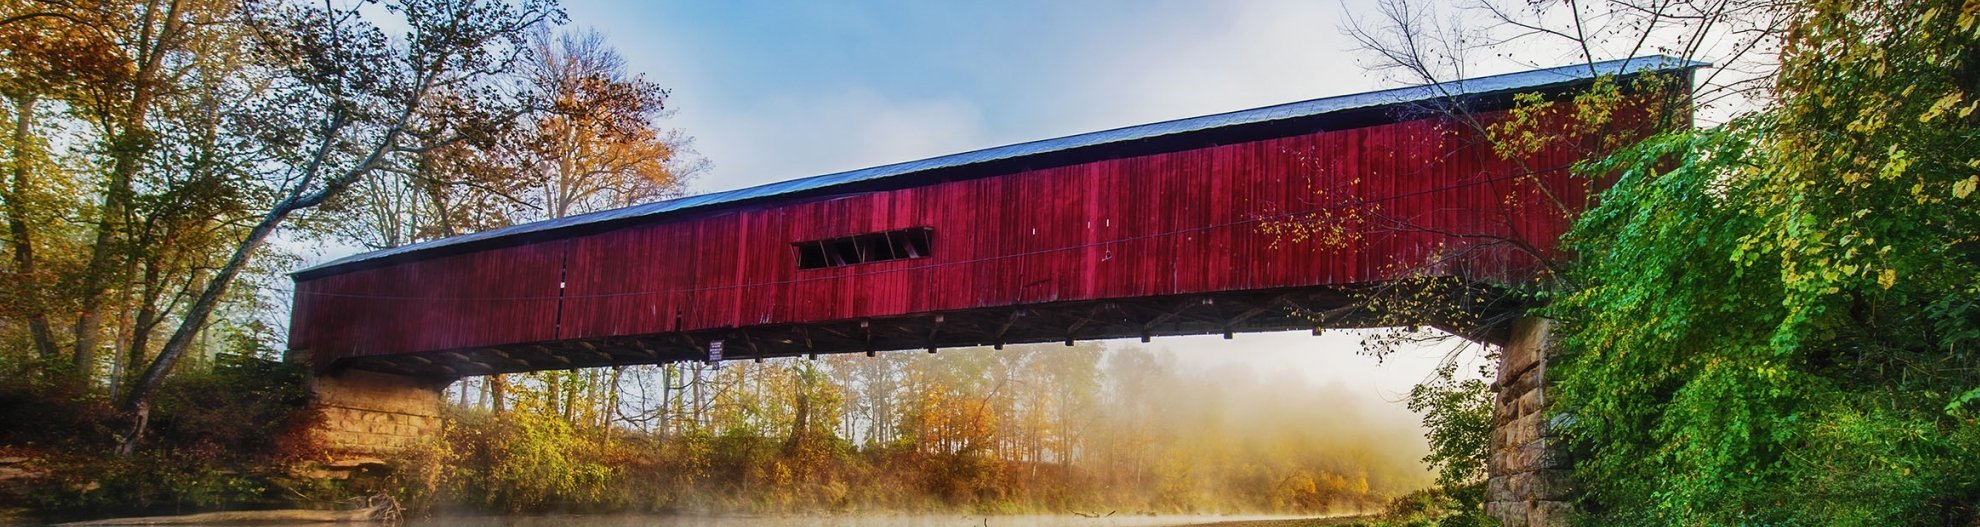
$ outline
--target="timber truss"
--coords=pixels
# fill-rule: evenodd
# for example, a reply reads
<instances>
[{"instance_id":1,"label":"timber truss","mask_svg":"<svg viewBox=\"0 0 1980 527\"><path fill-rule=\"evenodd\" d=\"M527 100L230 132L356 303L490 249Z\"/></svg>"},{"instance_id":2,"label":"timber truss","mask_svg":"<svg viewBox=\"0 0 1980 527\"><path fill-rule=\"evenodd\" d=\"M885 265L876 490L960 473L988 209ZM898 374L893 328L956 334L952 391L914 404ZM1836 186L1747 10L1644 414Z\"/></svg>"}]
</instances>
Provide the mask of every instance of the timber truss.
<instances>
[{"instance_id":1,"label":"timber truss","mask_svg":"<svg viewBox=\"0 0 1980 527\"><path fill-rule=\"evenodd\" d=\"M349 357L327 367L332 372L351 368L440 380L503 373L710 360L712 347L721 350L720 360L777 358L920 349L932 353L947 348L1062 342L1070 347L1075 341L1193 335L1308 330L1317 334L1326 329L1425 325L1481 343L1503 344L1510 335L1510 320L1523 310L1520 300L1493 286L1450 278L1429 278L1350 287L1329 286L1050 303L820 322L565 340L427 352Z\"/></svg>"}]
</instances>

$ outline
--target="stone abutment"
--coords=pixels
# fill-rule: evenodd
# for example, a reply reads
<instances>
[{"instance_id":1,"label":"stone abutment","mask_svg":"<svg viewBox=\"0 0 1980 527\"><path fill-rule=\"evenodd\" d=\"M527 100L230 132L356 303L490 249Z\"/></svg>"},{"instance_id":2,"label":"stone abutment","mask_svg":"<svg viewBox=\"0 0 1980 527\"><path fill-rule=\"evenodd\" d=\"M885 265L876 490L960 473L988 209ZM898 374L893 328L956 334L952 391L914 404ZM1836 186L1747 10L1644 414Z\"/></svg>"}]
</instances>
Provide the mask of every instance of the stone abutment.
<instances>
[{"instance_id":1,"label":"stone abutment","mask_svg":"<svg viewBox=\"0 0 1980 527\"><path fill-rule=\"evenodd\" d=\"M1568 525L1572 512L1571 499L1575 491L1571 462L1558 440L1548 414L1547 359L1553 345L1550 334L1554 323L1548 319L1526 317L1515 321L1512 336L1502 350L1498 379L1491 386L1496 393L1489 450L1486 512L1507 527Z\"/></svg>"},{"instance_id":2,"label":"stone abutment","mask_svg":"<svg viewBox=\"0 0 1980 527\"><path fill-rule=\"evenodd\" d=\"M312 403L323 419L317 431L319 441L329 453L328 468L334 471L348 472L366 465L382 464L394 454L437 436L441 431L442 392L448 383L361 370L346 370L338 373L312 376L310 384Z\"/></svg>"}]
</instances>

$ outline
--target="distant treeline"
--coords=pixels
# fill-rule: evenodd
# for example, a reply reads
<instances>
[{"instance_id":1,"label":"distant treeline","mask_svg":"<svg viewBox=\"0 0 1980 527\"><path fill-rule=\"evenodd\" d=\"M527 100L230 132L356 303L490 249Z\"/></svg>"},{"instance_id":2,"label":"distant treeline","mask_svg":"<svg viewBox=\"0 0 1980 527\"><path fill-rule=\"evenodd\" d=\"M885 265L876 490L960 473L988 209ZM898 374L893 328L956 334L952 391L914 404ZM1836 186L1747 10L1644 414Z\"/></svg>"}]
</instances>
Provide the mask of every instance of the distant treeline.
<instances>
[{"instance_id":1,"label":"distant treeline","mask_svg":"<svg viewBox=\"0 0 1980 527\"><path fill-rule=\"evenodd\" d=\"M972 510L984 512L1336 512L1380 509L1389 497L1428 485L1431 478L1417 459L1423 451L1419 430L1400 412L1381 413L1372 402L1337 386L1317 387L1292 374L1262 375L1244 368L1194 372L1180 367L1173 354L1132 347L1108 351L1096 344L1073 346L1016 346L1004 351L976 349L800 359L545 372L465 381L450 391L458 412L442 443L398 466L399 477L418 484L396 489L402 496L497 510L612 509L679 511L773 511Z\"/></svg>"}]
</instances>

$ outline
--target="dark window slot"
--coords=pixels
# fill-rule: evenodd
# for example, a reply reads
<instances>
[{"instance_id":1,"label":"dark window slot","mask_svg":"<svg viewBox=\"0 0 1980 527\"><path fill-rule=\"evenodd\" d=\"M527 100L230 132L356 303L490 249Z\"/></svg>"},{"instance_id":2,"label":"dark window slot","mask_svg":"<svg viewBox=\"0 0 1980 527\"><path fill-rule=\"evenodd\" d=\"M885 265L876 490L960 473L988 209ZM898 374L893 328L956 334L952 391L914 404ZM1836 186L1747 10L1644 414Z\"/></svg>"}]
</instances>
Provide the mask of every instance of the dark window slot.
<instances>
[{"instance_id":1,"label":"dark window slot","mask_svg":"<svg viewBox=\"0 0 1980 527\"><path fill-rule=\"evenodd\" d=\"M925 227L914 228L803 242L793 244L799 269L815 269L882 261L929 257L932 253L932 229Z\"/></svg>"},{"instance_id":2,"label":"dark window slot","mask_svg":"<svg viewBox=\"0 0 1980 527\"><path fill-rule=\"evenodd\" d=\"M905 231L907 246L913 253L919 255L915 257L927 256L932 254L932 229L923 228L921 229L912 229Z\"/></svg>"},{"instance_id":3,"label":"dark window slot","mask_svg":"<svg viewBox=\"0 0 1980 527\"><path fill-rule=\"evenodd\" d=\"M829 247L832 258L829 265L834 266L848 265L862 262L857 246L849 237L822 242Z\"/></svg>"},{"instance_id":4,"label":"dark window slot","mask_svg":"<svg viewBox=\"0 0 1980 527\"><path fill-rule=\"evenodd\" d=\"M800 268L805 269L821 268L829 266L825 245L819 242L809 242L805 243L795 244Z\"/></svg>"}]
</instances>

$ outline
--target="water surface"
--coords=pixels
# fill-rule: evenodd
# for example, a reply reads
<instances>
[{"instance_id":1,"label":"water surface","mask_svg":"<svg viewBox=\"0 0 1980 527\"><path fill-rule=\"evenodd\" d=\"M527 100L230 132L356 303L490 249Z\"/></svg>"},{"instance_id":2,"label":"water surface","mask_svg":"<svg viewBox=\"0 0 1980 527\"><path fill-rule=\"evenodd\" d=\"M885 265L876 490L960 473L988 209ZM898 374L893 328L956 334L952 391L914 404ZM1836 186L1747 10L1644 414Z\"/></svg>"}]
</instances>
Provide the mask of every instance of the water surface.
<instances>
[{"instance_id":1,"label":"water surface","mask_svg":"<svg viewBox=\"0 0 1980 527\"><path fill-rule=\"evenodd\" d=\"M1218 523L1310 519L1306 516L1235 516L1195 515L1149 516L1118 514L1096 518L1054 515L1000 515L992 516L945 514L941 515L828 515L752 516L730 515L541 515L519 516L457 516L423 519L410 522L411 527L571 527L584 526L617 527L870 527L1152 527L1214 524Z\"/></svg>"}]
</instances>

